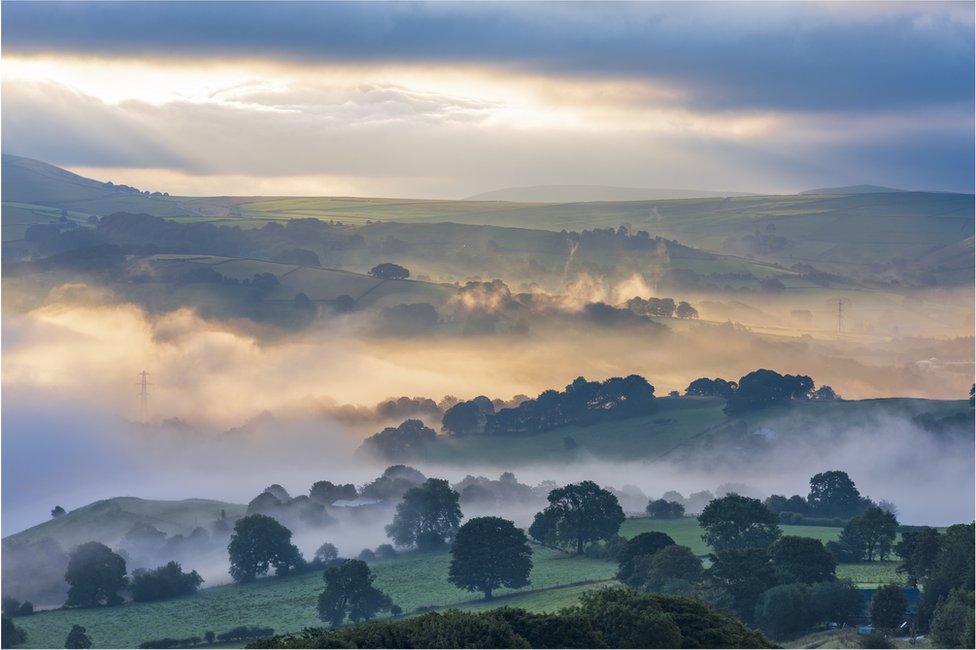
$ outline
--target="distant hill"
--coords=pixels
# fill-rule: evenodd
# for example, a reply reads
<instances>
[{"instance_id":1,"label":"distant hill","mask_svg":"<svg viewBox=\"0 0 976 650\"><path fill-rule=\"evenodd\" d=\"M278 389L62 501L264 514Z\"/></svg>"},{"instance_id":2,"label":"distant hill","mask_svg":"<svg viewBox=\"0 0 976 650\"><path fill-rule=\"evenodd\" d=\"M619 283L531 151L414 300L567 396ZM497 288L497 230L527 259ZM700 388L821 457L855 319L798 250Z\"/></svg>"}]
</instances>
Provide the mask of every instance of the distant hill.
<instances>
[{"instance_id":1,"label":"distant hill","mask_svg":"<svg viewBox=\"0 0 976 650\"><path fill-rule=\"evenodd\" d=\"M828 188L819 188L807 190L799 193L803 195L848 195L867 194L890 193L906 192L908 190L897 189L880 186L861 184L863 185L857 185Z\"/></svg>"},{"instance_id":2,"label":"distant hill","mask_svg":"<svg viewBox=\"0 0 976 650\"><path fill-rule=\"evenodd\" d=\"M150 500L133 497L118 497L95 502L71 511L64 515L3 538L3 543L35 542L46 537L54 539L66 550L88 541L98 541L114 546L136 523L147 523L170 535L179 533L186 534L198 526L209 527L220 515L221 510L225 510L228 517L235 518L243 515L247 507L243 505L204 499L168 500Z\"/></svg>"},{"instance_id":3,"label":"distant hill","mask_svg":"<svg viewBox=\"0 0 976 650\"><path fill-rule=\"evenodd\" d=\"M464 199L471 201L492 201L566 203L612 201L671 200L677 199L708 198L732 196L748 196L748 193L678 189L640 188L588 185L544 185L506 188L478 194Z\"/></svg>"},{"instance_id":4,"label":"distant hill","mask_svg":"<svg viewBox=\"0 0 976 650\"><path fill-rule=\"evenodd\" d=\"M145 213L160 216L194 215L198 213L185 206L178 200L158 192L149 193L127 186L93 180L41 161L9 154L2 154L2 196L4 204L12 203L54 207L72 212L102 216L121 211Z\"/></svg>"}]
</instances>

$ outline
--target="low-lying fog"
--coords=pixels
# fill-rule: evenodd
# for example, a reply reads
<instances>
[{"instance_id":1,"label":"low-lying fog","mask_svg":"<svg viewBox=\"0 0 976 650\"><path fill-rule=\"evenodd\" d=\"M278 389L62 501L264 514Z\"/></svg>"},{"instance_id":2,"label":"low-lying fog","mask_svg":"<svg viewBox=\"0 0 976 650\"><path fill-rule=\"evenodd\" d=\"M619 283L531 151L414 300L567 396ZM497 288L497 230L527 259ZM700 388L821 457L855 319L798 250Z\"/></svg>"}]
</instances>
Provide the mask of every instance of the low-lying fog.
<instances>
[{"instance_id":1,"label":"low-lying fog","mask_svg":"<svg viewBox=\"0 0 976 650\"><path fill-rule=\"evenodd\" d=\"M43 520L55 504L71 509L101 498L124 495L157 498L203 497L245 503L271 483L281 483L293 494L304 494L316 479L362 484L376 477L387 464L352 455L363 438L390 423L368 415L378 401L397 396L469 398L479 394L502 398L560 388L580 374L592 379L635 373L649 378L661 396L701 376L736 378L759 367L812 376L818 385L830 384L845 398L908 396L964 399L971 381L972 366L952 367L905 362L899 355L913 345L926 352L971 359L972 339L856 343L761 337L729 326L665 332L543 324L528 334L484 337L371 338L358 334L356 316L329 318L302 332L269 343L232 324L204 321L188 309L153 316L91 288L74 286L53 295L46 306L26 314L4 315L3 329L3 526L5 536ZM747 468L716 450L706 465L686 462L626 463L586 460L570 465L429 467L411 462L427 474L457 480L469 473L495 477L512 469L523 483L568 482L587 478L619 488L632 483L654 498L669 490L693 493L728 481L747 484L758 493L805 494L808 477L820 470L848 470L864 494L896 503L903 523L945 524L973 518L973 443L947 446L907 420L858 423L826 447L781 443ZM150 427L139 426L138 371L151 372ZM351 420L338 416L339 405L365 407L368 416ZM877 363L889 349L896 362ZM250 423L236 434L223 432ZM275 415L262 424L262 413Z\"/></svg>"}]
</instances>

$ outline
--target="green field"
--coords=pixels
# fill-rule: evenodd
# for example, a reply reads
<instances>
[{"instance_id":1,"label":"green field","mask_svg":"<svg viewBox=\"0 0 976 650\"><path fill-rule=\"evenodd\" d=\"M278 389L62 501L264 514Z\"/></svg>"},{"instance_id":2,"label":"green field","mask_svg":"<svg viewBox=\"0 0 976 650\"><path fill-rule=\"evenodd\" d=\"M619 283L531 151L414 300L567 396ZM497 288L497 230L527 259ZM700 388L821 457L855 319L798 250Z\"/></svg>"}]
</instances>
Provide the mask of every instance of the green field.
<instances>
[{"instance_id":1,"label":"green field","mask_svg":"<svg viewBox=\"0 0 976 650\"><path fill-rule=\"evenodd\" d=\"M24 543L35 542L46 537L54 538L66 550L85 542L95 540L111 545L115 544L137 523L149 524L170 535L179 533L185 534L198 526L208 527L218 519L222 509L228 518L235 519L245 514L246 506L227 502L203 499L191 499L172 501L139 499L134 497L119 497L111 499L101 500L74 510L58 518L49 520L18 533L4 537L4 543Z\"/></svg>"},{"instance_id":2,"label":"green field","mask_svg":"<svg viewBox=\"0 0 976 650\"><path fill-rule=\"evenodd\" d=\"M664 532L673 538L677 544L689 547L696 555L705 556L711 551L701 538L702 531L695 518L688 517L674 520L628 519L621 528L621 534L627 538L645 532ZM904 579L903 575L897 573L895 569L898 563L894 561L846 564L838 564L836 573L839 578L850 579L863 588L871 588L891 582L902 583ZM836 541L839 537L841 529L835 527L782 525L781 529L783 535L817 538L822 542Z\"/></svg>"},{"instance_id":3,"label":"green field","mask_svg":"<svg viewBox=\"0 0 976 650\"><path fill-rule=\"evenodd\" d=\"M726 420L722 410L725 401L709 399L659 400L658 410L651 416L602 423L590 426L570 426L536 434L520 436L487 436L441 437L430 447L425 461L455 464L494 463L524 465L543 460L550 462L570 461L578 458L581 453L611 459L655 458L665 454ZM565 449L565 437L572 437L580 447L572 451Z\"/></svg>"},{"instance_id":4,"label":"green field","mask_svg":"<svg viewBox=\"0 0 976 650\"><path fill-rule=\"evenodd\" d=\"M240 625L272 626L277 632L296 632L307 626L321 625L316 614L317 597L322 588L321 572L262 580L246 585L229 585L205 589L193 596L155 603L130 603L114 608L79 610L55 610L16 620L28 633L28 647L61 647L72 624L85 626L96 647L133 647L148 639L199 635L208 630L219 632ZM419 607L455 605L478 599L478 595L455 588L446 580L450 558L447 552L408 555L373 565L377 586L386 591L407 613ZM587 587L580 585L551 593L539 590L589 581L602 582L612 579L616 569L613 563L574 557L536 547L530 585L519 598L499 599L504 603L541 609L568 604ZM473 607L482 607L481 603L469 603Z\"/></svg>"},{"instance_id":5,"label":"green field","mask_svg":"<svg viewBox=\"0 0 976 650\"><path fill-rule=\"evenodd\" d=\"M296 632L307 626L321 625L316 616L315 603L322 586L321 573L260 580L248 585L226 585L204 589L194 596L153 603L130 603L114 608L79 610L52 610L17 620L28 633L28 647L59 647L72 624L85 625L97 647L131 647L151 638L197 636L208 630L220 632L238 625L272 626L277 632ZM616 566L610 562L577 557L535 546L530 586L520 591L500 590L496 599L485 603L475 594L454 588L447 580L450 557L447 552L411 553L373 564L377 585L408 613L418 608L456 606L474 610L506 605L537 611L550 611L574 604L581 593L613 583ZM693 517L676 520L629 519L620 531L626 537L649 531L663 531L701 556L709 552L701 539L701 530ZM838 577L854 579L861 587L873 587L885 582L900 581L894 571L895 562L838 566ZM783 526L783 534L815 537L825 542L837 538L840 528Z\"/></svg>"}]
</instances>

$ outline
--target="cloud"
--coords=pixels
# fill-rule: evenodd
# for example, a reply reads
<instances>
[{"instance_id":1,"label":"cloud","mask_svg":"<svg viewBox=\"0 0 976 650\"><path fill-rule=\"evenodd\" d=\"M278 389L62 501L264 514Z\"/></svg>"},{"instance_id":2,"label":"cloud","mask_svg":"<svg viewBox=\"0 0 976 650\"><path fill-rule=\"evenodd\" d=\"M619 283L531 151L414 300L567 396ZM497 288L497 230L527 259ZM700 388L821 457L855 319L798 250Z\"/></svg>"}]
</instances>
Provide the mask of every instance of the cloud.
<instances>
[{"instance_id":1,"label":"cloud","mask_svg":"<svg viewBox=\"0 0 976 650\"><path fill-rule=\"evenodd\" d=\"M57 52L84 55L165 57L254 58L333 63L389 62L443 65L476 64L555 75L656 80L686 88L694 106L714 108L858 109L956 102L971 107L973 91L973 7L966 4L881 4L854 5L699 3L680 4L546 3L408 3L66 3L6 3L3 8L4 54Z\"/></svg>"}]
</instances>

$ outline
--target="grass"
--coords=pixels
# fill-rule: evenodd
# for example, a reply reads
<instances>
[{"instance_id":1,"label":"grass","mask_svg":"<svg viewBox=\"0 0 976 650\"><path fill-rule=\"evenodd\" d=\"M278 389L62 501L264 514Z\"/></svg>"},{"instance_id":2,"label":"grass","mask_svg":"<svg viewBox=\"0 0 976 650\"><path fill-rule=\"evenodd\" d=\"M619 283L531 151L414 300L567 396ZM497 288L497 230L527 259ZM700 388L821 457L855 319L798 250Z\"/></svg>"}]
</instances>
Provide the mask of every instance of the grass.
<instances>
[{"instance_id":1,"label":"grass","mask_svg":"<svg viewBox=\"0 0 976 650\"><path fill-rule=\"evenodd\" d=\"M552 431L522 436L479 436L438 438L436 444L430 447L426 460L430 462L446 462L455 464L478 463L530 464L543 460L550 462L571 461L583 455L592 455L610 459L653 458L664 454L725 420L722 410L724 401L703 399L699 400L660 400L658 410L651 416L601 423L597 425L563 427ZM579 445L575 450L566 449L565 438L571 438Z\"/></svg>"},{"instance_id":2,"label":"grass","mask_svg":"<svg viewBox=\"0 0 976 650\"><path fill-rule=\"evenodd\" d=\"M321 572L263 580L245 585L227 585L205 589L193 596L154 603L130 603L114 608L75 610L52 610L16 620L28 633L27 647L61 647L72 624L85 626L96 647L134 647L143 641L156 638L201 635L208 630L219 632L240 625L272 626L277 632L300 631L303 627L322 625L316 614L317 597L322 588ZM486 603L474 602L479 596L456 588L446 581L450 557L446 552L409 554L373 565L376 586L385 591L407 612L423 606L448 606L464 604L472 608L486 607ZM586 581L601 583L612 579L616 568L613 563L570 556L549 550L536 548L530 586L517 597L495 599L492 603L526 604L538 610L570 604L577 595L591 586L577 584ZM575 585L552 593L541 591L562 585ZM499 589L499 597L513 592Z\"/></svg>"},{"instance_id":3,"label":"grass","mask_svg":"<svg viewBox=\"0 0 976 650\"><path fill-rule=\"evenodd\" d=\"M673 520L628 519L621 528L620 534L629 538L644 532L664 532L673 538L677 544L689 547L696 555L705 556L711 551L701 538L702 530L694 517L687 517ZM850 579L862 588L873 588L883 584L904 582L904 575L896 573L897 561L839 564L836 571L838 578ZM841 529L836 527L784 525L780 527L783 535L817 538L824 543L838 540Z\"/></svg>"},{"instance_id":4,"label":"grass","mask_svg":"<svg viewBox=\"0 0 976 650\"><path fill-rule=\"evenodd\" d=\"M299 631L305 627L322 625L316 615L316 600L323 586L320 571L301 575L267 579L244 585L223 585L202 590L193 596L152 603L129 603L115 608L45 611L16 621L28 632L28 647L60 647L72 624L85 626L97 647L133 647L146 640L167 637L182 638L210 631L220 632L239 625L272 626L278 633ZM484 601L476 594L455 588L447 579L450 557L448 552L410 553L372 565L378 587L386 592L408 613L420 607L442 608L455 606L473 611L502 606L522 607L532 611L552 611L574 604L582 593L614 583L615 563L574 556L534 546L531 584L523 590L499 590L493 601ZM667 533L680 544L689 546L696 554L705 555L709 551L701 539L701 531L694 517L675 520L628 519L620 530L627 537L654 530ZM838 566L838 577L850 577L863 587L873 587L885 582L897 581L893 562ZM783 526L783 534L815 537L826 542L840 534L837 528L797 526Z\"/></svg>"}]
</instances>

